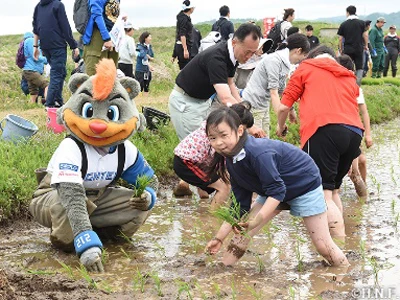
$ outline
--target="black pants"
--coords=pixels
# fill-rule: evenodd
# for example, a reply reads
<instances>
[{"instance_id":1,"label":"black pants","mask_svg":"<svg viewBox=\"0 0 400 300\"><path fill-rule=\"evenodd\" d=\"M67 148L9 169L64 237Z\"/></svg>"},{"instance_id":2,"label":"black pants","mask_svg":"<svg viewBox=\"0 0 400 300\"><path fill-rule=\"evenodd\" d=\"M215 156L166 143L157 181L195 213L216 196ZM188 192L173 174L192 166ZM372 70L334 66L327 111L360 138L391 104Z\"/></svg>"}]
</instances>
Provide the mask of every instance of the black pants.
<instances>
[{"instance_id":1,"label":"black pants","mask_svg":"<svg viewBox=\"0 0 400 300\"><path fill-rule=\"evenodd\" d=\"M175 43L173 55L177 57L180 70L181 70L189 63L191 55L190 56L191 48L192 47L187 46L189 53L189 58L187 59L184 58L184 54L183 47L181 44L177 44Z\"/></svg>"},{"instance_id":2,"label":"black pants","mask_svg":"<svg viewBox=\"0 0 400 300\"><path fill-rule=\"evenodd\" d=\"M140 84L142 93L143 92L149 92L149 85L152 78L152 74L149 70L149 72L142 72L136 71L135 74L136 79Z\"/></svg>"},{"instance_id":3,"label":"black pants","mask_svg":"<svg viewBox=\"0 0 400 300\"><path fill-rule=\"evenodd\" d=\"M385 58L385 62L383 74L386 77L389 69L389 62L391 65L393 78L394 77L396 76L397 68L398 49L392 47L388 47L388 54L386 54Z\"/></svg>"},{"instance_id":4,"label":"black pants","mask_svg":"<svg viewBox=\"0 0 400 300\"><path fill-rule=\"evenodd\" d=\"M330 190L338 189L342 185L342 180L349 170L353 160L360 155L360 145L362 138L360 135L345 127L339 124L331 124L319 128L303 147L303 151L307 152L311 156L318 167L322 178L323 189Z\"/></svg>"},{"instance_id":5,"label":"black pants","mask_svg":"<svg viewBox=\"0 0 400 300\"><path fill-rule=\"evenodd\" d=\"M353 61L355 65L356 70L360 70L363 69L364 56L364 52L363 50L360 52L346 52L346 48L344 51L344 54L346 54L350 56L350 57Z\"/></svg>"},{"instance_id":6,"label":"black pants","mask_svg":"<svg viewBox=\"0 0 400 300\"><path fill-rule=\"evenodd\" d=\"M133 64L118 63L118 68L128 77L135 78L134 74L133 73Z\"/></svg>"}]
</instances>

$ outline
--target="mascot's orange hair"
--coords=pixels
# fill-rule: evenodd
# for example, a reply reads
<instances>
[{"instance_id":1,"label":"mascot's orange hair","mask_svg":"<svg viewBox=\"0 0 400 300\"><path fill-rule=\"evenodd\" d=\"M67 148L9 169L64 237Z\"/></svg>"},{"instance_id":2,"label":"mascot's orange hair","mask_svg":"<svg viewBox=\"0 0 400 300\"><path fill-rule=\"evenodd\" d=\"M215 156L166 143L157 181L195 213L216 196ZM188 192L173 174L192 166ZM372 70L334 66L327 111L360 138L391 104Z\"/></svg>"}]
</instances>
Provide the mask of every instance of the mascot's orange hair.
<instances>
[{"instance_id":1,"label":"mascot's orange hair","mask_svg":"<svg viewBox=\"0 0 400 300\"><path fill-rule=\"evenodd\" d=\"M113 60L103 58L96 66L96 74L92 80L93 86L93 98L96 100L105 100L110 94L114 86L116 78L117 72L115 64Z\"/></svg>"}]
</instances>

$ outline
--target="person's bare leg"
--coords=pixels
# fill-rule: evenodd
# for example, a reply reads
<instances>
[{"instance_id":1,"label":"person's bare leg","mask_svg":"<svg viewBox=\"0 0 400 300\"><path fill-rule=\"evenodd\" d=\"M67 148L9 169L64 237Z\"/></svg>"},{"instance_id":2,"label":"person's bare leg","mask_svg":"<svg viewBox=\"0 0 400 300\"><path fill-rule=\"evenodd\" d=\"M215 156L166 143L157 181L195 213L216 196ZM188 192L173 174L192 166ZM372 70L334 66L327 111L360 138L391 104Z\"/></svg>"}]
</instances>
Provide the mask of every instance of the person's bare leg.
<instances>
[{"instance_id":1,"label":"person's bare leg","mask_svg":"<svg viewBox=\"0 0 400 300\"><path fill-rule=\"evenodd\" d=\"M362 153L359 157L358 164L359 171L362 178L365 184L366 184L367 174L367 163L365 154Z\"/></svg>"},{"instance_id":2,"label":"person's bare leg","mask_svg":"<svg viewBox=\"0 0 400 300\"><path fill-rule=\"evenodd\" d=\"M245 236L243 235L235 234L231 240L224 254L222 259L222 263L227 266L235 264L244 254L250 242L252 237L258 233L264 225L265 225L274 217L282 211L276 209L264 222L257 227L247 233L249 234ZM250 214L250 219L258 213L262 206L260 203L255 203L252 208Z\"/></svg>"},{"instance_id":3,"label":"person's bare leg","mask_svg":"<svg viewBox=\"0 0 400 300\"><path fill-rule=\"evenodd\" d=\"M207 186L213 188L217 191L211 201L211 210L215 210L216 209L220 206L226 203L230 195L231 191L231 186L222 181L222 179L220 179L215 182Z\"/></svg>"},{"instance_id":4,"label":"person's bare leg","mask_svg":"<svg viewBox=\"0 0 400 300\"><path fill-rule=\"evenodd\" d=\"M349 264L348 260L343 252L334 242L329 232L327 213L326 212L321 214L313 216L303 218L306 227L308 231L312 241L317 250L328 262L332 266L348 266Z\"/></svg>"},{"instance_id":5,"label":"person's bare leg","mask_svg":"<svg viewBox=\"0 0 400 300\"><path fill-rule=\"evenodd\" d=\"M187 195L190 196L192 195L192 191L190 189L189 184L182 180L181 179L177 186L173 189L173 194L176 196L183 196Z\"/></svg>"},{"instance_id":6,"label":"person's bare leg","mask_svg":"<svg viewBox=\"0 0 400 300\"><path fill-rule=\"evenodd\" d=\"M341 211L333 200L333 191L329 190L324 190L324 195L327 206L327 212L329 229L332 237L345 237L345 229L343 216L342 211Z\"/></svg>"},{"instance_id":7,"label":"person's bare leg","mask_svg":"<svg viewBox=\"0 0 400 300\"><path fill-rule=\"evenodd\" d=\"M209 194L207 192L200 188L197 188L198 194L201 199L207 199L209 198Z\"/></svg>"},{"instance_id":8,"label":"person's bare leg","mask_svg":"<svg viewBox=\"0 0 400 300\"><path fill-rule=\"evenodd\" d=\"M360 159L358 158L357 158L353 160L351 170L350 176L349 176L353 183L357 194L360 197L366 197L367 195L367 191L365 182L362 177L360 173L359 166L360 162L359 164Z\"/></svg>"}]
</instances>

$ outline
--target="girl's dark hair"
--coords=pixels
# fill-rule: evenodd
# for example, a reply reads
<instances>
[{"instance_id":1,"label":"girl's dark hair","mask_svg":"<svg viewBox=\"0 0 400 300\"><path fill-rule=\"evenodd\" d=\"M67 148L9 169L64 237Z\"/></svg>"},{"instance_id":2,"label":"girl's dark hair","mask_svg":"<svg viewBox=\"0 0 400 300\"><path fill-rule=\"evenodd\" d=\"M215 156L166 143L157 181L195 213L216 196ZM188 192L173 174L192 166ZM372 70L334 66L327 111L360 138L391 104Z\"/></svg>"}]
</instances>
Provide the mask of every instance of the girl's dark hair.
<instances>
[{"instance_id":1,"label":"girl's dark hair","mask_svg":"<svg viewBox=\"0 0 400 300\"><path fill-rule=\"evenodd\" d=\"M287 43L287 48L290 50L300 48L302 49L302 53L308 53L310 50L310 44L307 37L305 35L298 33L294 33L289 36L288 36L286 41Z\"/></svg>"},{"instance_id":2,"label":"girl's dark hair","mask_svg":"<svg viewBox=\"0 0 400 300\"><path fill-rule=\"evenodd\" d=\"M191 0L187 0L183 1L183 4L187 6L189 6L191 2L189 1ZM190 8L183 10L183 12L187 12L190 11Z\"/></svg>"},{"instance_id":3,"label":"girl's dark hair","mask_svg":"<svg viewBox=\"0 0 400 300\"><path fill-rule=\"evenodd\" d=\"M333 50L327 46L323 45L321 45L311 50L308 54L307 59L314 58L319 55L324 54L326 53L330 55L334 58L336 58L336 56Z\"/></svg>"},{"instance_id":4,"label":"girl's dark hair","mask_svg":"<svg viewBox=\"0 0 400 300\"><path fill-rule=\"evenodd\" d=\"M286 20L288 17L293 15L295 11L293 8L287 8L289 9L284 9L284 13L283 20L287 21Z\"/></svg>"},{"instance_id":5,"label":"girl's dark hair","mask_svg":"<svg viewBox=\"0 0 400 300\"><path fill-rule=\"evenodd\" d=\"M345 54L342 55L337 57L336 59L339 64L348 69L352 71L356 70L355 69L353 61L349 55Z\"/></svg>"},{"instance_id":6,"label":"girl's dark hair","mask_svg":"<svg viewBox=\"0 0 400 300\"><path fill-rule=\"evenodd\" d=\"M151 34L147 31L146 31L142 33L139 38L139 42L142 44L146 43L145 42L145 39Z\"/></svg>"},{"instance_id":7,"label":"girl's dark hair","mask_svg":"<svg viewBox=\"0 0 400 300\"><path fill-rule=\"evenodd\" d=\"M212 111L207 118L206 131L207 136L210 131L216 128L220 123L226 122L230 128L236 132L241 124L249 128L254 125L254 120L253 116L250 111L251 107L250 103L246 101L240 102L242 103L235 104L230 107L222 106ZM215 152L212 162L206 167L207 175L211 178L216 172L225 183L229 183L229 177L226 170L225 158L220 154Z\"/></svg>"}]
</instances>

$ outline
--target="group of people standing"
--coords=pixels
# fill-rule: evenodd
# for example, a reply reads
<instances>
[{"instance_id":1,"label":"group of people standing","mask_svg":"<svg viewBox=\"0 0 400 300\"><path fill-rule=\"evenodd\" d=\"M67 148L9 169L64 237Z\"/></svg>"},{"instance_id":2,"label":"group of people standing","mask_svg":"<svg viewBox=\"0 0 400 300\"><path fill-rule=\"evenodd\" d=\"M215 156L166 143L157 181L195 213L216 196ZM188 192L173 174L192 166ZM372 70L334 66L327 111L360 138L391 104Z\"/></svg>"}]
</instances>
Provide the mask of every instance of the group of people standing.
<instances>
[{"instance_id":1,"label":"group of people standing","mask_svg":"<svg viewBox=\"0 0 400 300\"><path fill-rule=\"evenodd\" d=\"M154 53L151 44L151 34L146 31L140 35L138 44L136 46L132 37L135 28L127 18L123 17L125 32L126 36L119 52L115 50L110 33L120 14L120 0L88 0L89 17L85 30L82 35L83 49L78 49L78 44L73 37L72 32L63 3L55 0L41 0L35 7L33 18L33 28L32 43L29 38L26 47L26 57L28 62L24 68L23 77L27 82L33 103L40 91L44 98L46 107L60 107L64 103L62 94L64 82L67 74L66 68L67 56L67 44L72 51L72 58L77 62L82 55L84 63L84 72L90 76L95 74L97 63L103 58L111 58L126 76L133 77L139 81L142 92L147 93L152 76L153 68L149 62L154 60ZM43 76L43 64L50 64L50 84ZM133 71L134 59L136 62L135 75ZM24 79L23 84L23 89L25 85Z\"/></svg>"},{"instance_id":2,"label":"group of people standing","mask_svg":"<svg viewBox=\"0 0 400 300\"><path fill-rule=\"evenodd\" d=\"M339 53L349 55L353 60L356 66L357 82L360 86L362 77L365 76L365 66L370 55L372 62L372 78L387 77L390 63L392 70L392 76L396 78L397 70L397 59L400 49L400 40L396 33L396 25L391 25L389 29L389 34L385 37L382 29L386 22L384 17L377 18L376 22L371 26L372 21L366 21L360 20L356 13L356 7L351 5L346 10L347 20L341 24L338 30L339 40Z\"/></svg>"}]
</instances>

